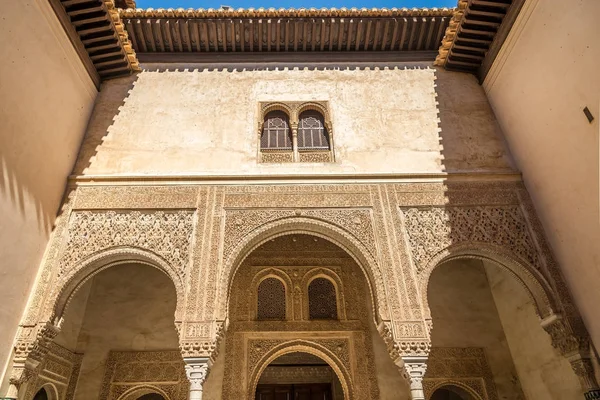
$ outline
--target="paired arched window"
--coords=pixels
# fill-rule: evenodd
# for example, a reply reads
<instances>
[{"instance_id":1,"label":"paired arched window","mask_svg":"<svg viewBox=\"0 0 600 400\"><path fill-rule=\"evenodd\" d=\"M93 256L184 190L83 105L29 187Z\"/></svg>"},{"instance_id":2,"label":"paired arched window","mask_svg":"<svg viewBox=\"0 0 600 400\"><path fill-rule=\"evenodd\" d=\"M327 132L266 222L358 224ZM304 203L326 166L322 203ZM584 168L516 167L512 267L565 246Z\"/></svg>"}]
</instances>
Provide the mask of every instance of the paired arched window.
<instances>
[{"instance_id":1,"label":"paired arched window","mask_svg":"<svg viewBox=\"0 0 600 400\"><path fill-rule=\"evenodd\" d=\"M259 125L259 149L258 160L262 163L313 163L334 162L334 147L328 110L327 102L319 101L297 102L283 101L285 102L270 102L260 103L261 114L263 119Z\"/></svg>"},{"instance_id":2,"label":"paired arched window","mask_svg":"<svg viewBox=\"0 0 600 400\"><path fill-rule=\"evenodd\" d=\"M308 110L300 114L298 128L298 146L299 150L324 150L326 151L330 149L329 140L323 117L318 111Z\"/></svg>"},{"instance_id":3,"label":"paired arched window","mask_svg":"<svg viewBox=\"0 0 600 400\"><path fill-rule=\"evenodd\" d=\"M270 277L263 280L259 285L257 291L257 319L262 320L286 320L286 303L285 286L279 279Z\"/></svg>"},{"instance_id":4,"label":"paired arched window","mask_svg":"<svg viewBox=\"0 0 600 400\"><path fill-rule=\"evenodd\" d=\"M336 290L334 284L329 280L325 278L316 278L310 282L308 288L309 310L309 319L338 319Z\"/></svg>"},{"instance_id":5,"label":"paired arched window","mask_svg":"<svg viewBox=\"0 0 600 400\"><path fill-rule=\"evenodd\" d=\"M261 138L261 150L292 150L292 140L289 125L289 119L286 113L282 111L272 111L266 114L263 127L263 132Z\"/></svg>"}]
</instances>

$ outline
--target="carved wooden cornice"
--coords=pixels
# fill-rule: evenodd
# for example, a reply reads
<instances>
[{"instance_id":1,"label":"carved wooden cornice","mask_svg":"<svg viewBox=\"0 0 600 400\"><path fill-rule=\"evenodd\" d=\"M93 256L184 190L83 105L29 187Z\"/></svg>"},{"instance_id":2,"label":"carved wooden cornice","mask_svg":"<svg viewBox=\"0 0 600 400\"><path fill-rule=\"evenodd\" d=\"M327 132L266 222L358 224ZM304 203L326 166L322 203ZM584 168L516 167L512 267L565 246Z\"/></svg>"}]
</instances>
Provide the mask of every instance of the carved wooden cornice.
<instances>
[{"instance_id":1,"label":"carved wooden cornice","mask_svg":"<svg viewBox=\"0 0 600 400\"><path fill-rule=\"evenodd\" d=\"M263 9L181 9L125 9L119 11L136 51L140 53L170 54L195 53L269 52L274 53L297 52L365 52L369 51L406 52L423 52L426 61L438 47L454 9L405 9L359 9L355 8L329 9Z\"/></svg>"},{"instance_id":2,"label":"carved wooden cornice","mask_svg":"<svg viewBox=\"0 0 600 400\"><path fill-rule=\"evenodd\" d=\"M179 8L157 9L150 8L146 9L125 9L121 10L122 17L127 18L292 18L325 17L331 18L340 17L421 17L425 16L438 17L449 17L453 15L454 9L448 8L380 8L339 8L308 8L290 9L260 8L237 9L229 8L187 9Z\"/></svg>"},{"instance_id":3,"label":"carved wooden cornice","mask_svg":"<svg viewBox=\"0 0 600 400\"><path fill-rule=\"evenodd\" d=\"M525 0L459 0L458 5L447 28L434 64L449 70L474 73L483 81L519 12Z\"/></svg>"},{"instance_id":4,"label":"carved wooden cornice","mask_svg":"<svg viewBox=\"0 0 600 400\"><path fill-rule=\"evenodd\" d=\"M97 87L102 79L127 75L140 70L136 55L120 17L117 6L135 6L135 2L131 0L92 0L51 0L52 7Z\"/></svg>"}]
</instances>

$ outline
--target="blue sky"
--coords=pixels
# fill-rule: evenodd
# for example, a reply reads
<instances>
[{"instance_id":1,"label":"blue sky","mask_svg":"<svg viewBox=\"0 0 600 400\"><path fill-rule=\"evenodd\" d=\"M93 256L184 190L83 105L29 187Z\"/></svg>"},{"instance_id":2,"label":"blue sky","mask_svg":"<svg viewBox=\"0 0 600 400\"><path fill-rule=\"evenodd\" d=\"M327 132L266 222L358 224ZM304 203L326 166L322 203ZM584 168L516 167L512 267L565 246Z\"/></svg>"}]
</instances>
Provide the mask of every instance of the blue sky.
<instances>
[{"instance_id":1,"label":"blue sky","mask_svg":"<svg viewBox=\"0 0 600 400\"><path fill-rule=\"evenodd\" d=\"M338 8L345 7L349 8L354 7L378 8L427 7L453 7L457 5L457 0L350 0L207 0L137 0L136 3L138 8L214 8L219 8L220 5L227 5L236 8L257 8L262 7L267 8L271 7L280 8L312 8L310 7L320 8L324 7L329 8L334 7Z\"/></svg>"}]
</instances>

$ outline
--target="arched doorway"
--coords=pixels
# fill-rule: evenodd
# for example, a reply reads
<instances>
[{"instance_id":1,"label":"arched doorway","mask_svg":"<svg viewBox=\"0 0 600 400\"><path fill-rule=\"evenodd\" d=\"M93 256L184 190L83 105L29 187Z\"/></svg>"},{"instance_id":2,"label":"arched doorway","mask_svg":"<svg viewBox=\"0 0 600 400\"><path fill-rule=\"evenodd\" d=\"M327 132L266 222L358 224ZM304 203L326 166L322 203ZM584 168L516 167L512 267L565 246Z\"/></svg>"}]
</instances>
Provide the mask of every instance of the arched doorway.
<instances>
[{"instance_id":1,"label":"arched doorway","mask_svg":"<svg viewBox=\"0 0 600 400\"><path fill-rule=\"evenodd\" d=\"M263 371L258 382L255 394L255 400L271 400L280 398L302 400L344 400L344 393L341 383L334 370L322 359L309 353L299 352L293 352L281 356L272 361Z\"/></svg>"},{"instance_id":2,"label":"arched doorway","mask_svg":"<svg viewBox=\"0 0 600 400\"><path fill-rule=\"evenodd\" d=\"M44 389L46 388L41 388L35 395L33 399L34 400L49 400L49 397L47 391Z\"/></svg>"},{"instance_id":3,"label":"arched doorway","mask_svg":"<svg viewBox=\"0 0 600 400\"><path fill-rule=\"evenodd\" d=\"M155 393L151 393L143 395L142 396L137 399L139 400L166 400L162 395Z\"/></svg>"},{"instance_id":4,"label":"arched doorway","mask_svg":"<svg viewBox=\"0 0 600 400\"><path fill-rule=\"evenodd\" d=\"M499 398L552 398L576 398L583 397L579 383L569 363L552 347L550 338L540 325L539 310L533 294L517 276L501 264L490 260L470 257L454 257L437 265L429 277L427 295L433 328L431 334L432 348L424 381L434 382L440 379L449 379L463 383L484 398L488 398L490 393ZM445 392L436 396L468 396L468 391L460 392L451 388L444 388ZM479 381L477 387L471 386L473 381Z\"/></svg>"},{"instance_id":5,"label":"arched doorway","mask_svg":"<svg viewBox=\"0 0 600 400\"><path fill-rule=\"evenodd\" d=\"M266 398L274 395L277 386L265 387L263 371L267 371L267 378L276 366L271 365L280 357L289 353L308 353L323 360L336 371L346 400L363 399L379 399L382 391L387 392L385 398L409 397L409 390L389 356L385 344L379 335L373 322L373 296L368 278L353 257L345 250L323 237L300 233L280 234L265 241L244 257L233 278L228 305L229 324L225 337L225 351L219 355L224 363L222 398L254 399L258 394ZM325 392L315 386L314 392L324 396L340 396L339 389ZM300 396L299 390L309 390L307 396L312 396L310 387L287 387L280 390L292 390ZM211 380L217 379L211 372L204 390L211 390ZM233 380L238 386L227 384Z\"/></svg>"},{"instance_id":6,"label":"arched doorway","mask_svg":"<svg viewBox=\"0 0 600 400\"><path fill-rule=\"evenodd\" d=\"M186 378L174 321L177 304L177 291L170 277L163 271L145 263L123 262L97 269L92 277L75 287L76 291L68 295L70 299L64 311L61 329L54 342L63 348L82 355L81 365L74 398L117 398L119 394L139 385L152 385L160 388L163 381L176 382L174 392L187 393L189 384ZM131 399L164 399L163 395L145 392ZM155 397L143 397L151 394Z\"/></svg>"},{"instance_id":7,"label":"arched doorway","mask_svg":"<svg viewBox=\"0 0 600 400\"><path fill-rule=\"evenodd\" d=\"M464 389L456 386L446 385L435 390L429 400L478 400L474 396L470 394Z\"/></svg>"}]
</instances>

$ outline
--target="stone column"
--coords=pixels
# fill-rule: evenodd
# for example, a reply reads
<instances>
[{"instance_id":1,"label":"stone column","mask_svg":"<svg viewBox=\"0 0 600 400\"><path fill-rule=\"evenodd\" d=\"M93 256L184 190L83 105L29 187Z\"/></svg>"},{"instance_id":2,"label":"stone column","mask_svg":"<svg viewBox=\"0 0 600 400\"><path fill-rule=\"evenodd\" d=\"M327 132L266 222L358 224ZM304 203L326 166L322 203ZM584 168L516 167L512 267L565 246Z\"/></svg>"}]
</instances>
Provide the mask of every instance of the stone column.
<instances>
[{"instance_id":1,"label":"stone column","mask_svg":"<svg viewBox=\"0 0 600 400\"><path fill-rule=\"evenodd\" d=\"M202 400L203 389L203 385L208 375L210 365L209 364L209 357L196 357L192 358L184 358L186 374L190 383L190 389L189 400Z\"/></svg>"},{"instance_id":2,"label":"stone column","mask_svg":"<svg viewBox=\"0 0 600 400\"><path fill-rule=\"evenodd\" d=\"M570 363L573 369L580 381L581 386L584 391L586 400L595 400L600 399L600 387L597 381L592 361L590 358L582 357L578 354L577 354L570 357Z\"/></svg>"},{"instance_id":3,"label":"stone column","mask_svg":"<svg viewBox=\"0 0 600 400\"><path fill-rule=\"evenodd\" d=\"M560 315L552 315L541 321L541 325L544 329L550 335L553 347L559 351L561 355L569 361L573 370L579 379L586 400L593 400L600 399L600 386L597 381L591 357L593 356L589 336L583 324L580 320L575 320L578 329L573 330L572 325Z\"/></svg>"},{"instance_id":4,"label":"stone column","mask_svg":"<svg viewBox=\"0 0 600 400\"><path fill-rule=\"evenodd\" d=\"M298 124L296 123L292 123L292 137L293 157L293 161L295 162L299 162L299 158L300 158L299 154L298 145Z\"/></svg>"},{"instance_id":5,"label":"stone column","mask_svg":"<svg viewBox=\"0 0 600 400\"><path fill-rule=\"evenodd\" d=\"M417 357L405 356L407 357L402 357L410 385L411 393L411 400L425 400L425 396L423 386L423 380L427 366L427 357Z\"/></svg>"}]
</instances>

